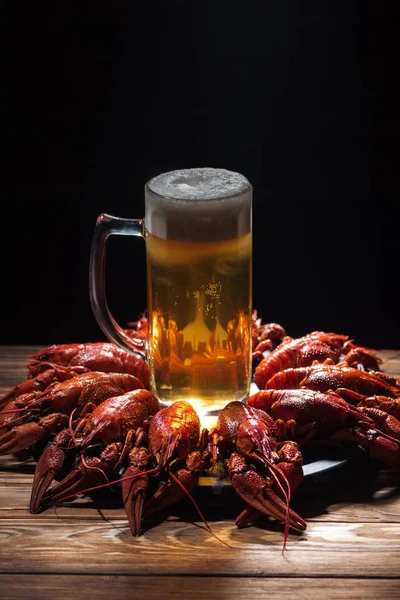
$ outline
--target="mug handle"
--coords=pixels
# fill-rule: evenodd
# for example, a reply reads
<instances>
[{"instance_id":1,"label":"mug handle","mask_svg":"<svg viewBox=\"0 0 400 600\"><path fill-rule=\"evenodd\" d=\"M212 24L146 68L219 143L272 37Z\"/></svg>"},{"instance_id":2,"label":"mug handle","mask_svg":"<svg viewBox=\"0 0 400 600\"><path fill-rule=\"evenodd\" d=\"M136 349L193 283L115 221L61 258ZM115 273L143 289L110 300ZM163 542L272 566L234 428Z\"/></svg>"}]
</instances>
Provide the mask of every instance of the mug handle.
<instances>
[{"instance_id":1,"label":"mug handle","mask_svg":"<svg viewBox=\"0 0 400 600\"><path fill-rule=\"evenodd\" d=\"M110 340L137 357L147 360L148 353L146 340L143 341L144 346L140 343L135 341L121 328L113 317L108 307L105 289L105 268L107 244L109 235L123 235L144 237L144 219L125 219L102 213L97 219L91 249L89 271L89 292L92 309L98 324L109 340Z\"/></svg>"}]
</instances>

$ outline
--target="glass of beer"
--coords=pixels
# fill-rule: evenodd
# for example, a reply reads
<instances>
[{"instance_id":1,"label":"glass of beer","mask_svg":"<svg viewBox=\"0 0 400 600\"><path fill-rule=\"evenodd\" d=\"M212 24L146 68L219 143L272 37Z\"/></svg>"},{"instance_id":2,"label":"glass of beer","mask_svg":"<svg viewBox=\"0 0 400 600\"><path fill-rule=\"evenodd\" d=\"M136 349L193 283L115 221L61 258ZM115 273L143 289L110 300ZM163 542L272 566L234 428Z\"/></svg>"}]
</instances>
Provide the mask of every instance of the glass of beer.
<instances>
[{"instance_id":1,"label":"glass of beer","mask_svg":"<svg viewBox=\"0 0 400 600\"><path fill-rule=\"evenodd\" d=\"M109 311L105 296L105 259L107 238L112 234L142 236L146 243L147 269L147 294L149 334L146 346L146 356L149 365L151 390L165 407L176 400L188 400L203 417L216 415L231 400L245 401L249 394L251 377L252 245L252 187L243 175L222 169L199 168L180 170L162 174L150 180L145 187L145 219L123 219L103 214L98 217L92 247L90 273L90 292L93 311L100 326L109 339L135 354L138 350L137 345L116 322Z\"/></svg>"}]
</instances>

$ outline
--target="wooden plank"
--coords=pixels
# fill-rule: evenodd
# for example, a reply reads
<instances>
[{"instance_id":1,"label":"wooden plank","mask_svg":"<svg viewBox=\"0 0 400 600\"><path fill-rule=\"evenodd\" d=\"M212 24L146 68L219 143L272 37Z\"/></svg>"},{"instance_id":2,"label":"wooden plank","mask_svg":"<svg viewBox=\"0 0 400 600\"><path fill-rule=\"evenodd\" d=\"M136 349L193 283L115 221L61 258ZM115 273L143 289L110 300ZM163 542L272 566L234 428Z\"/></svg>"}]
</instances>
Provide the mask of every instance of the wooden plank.
<instances>
[{"instance_id":1,"label":"wooden plank","mask_svg":"<svg viewBox=\"0 0 400 600\"><path fill-rule=\"evenodd\" d=\"M35 353L44 348L43 346L0 346L0 396L16 385L27 378L27 365L30 355Z\"/></svg>"},{"instance_id":2,"label":"wooden plank","mask_svg":"<svg viewBox=\"0 0 400 600\"><path fill-rule=\"evenodd\" d=\"M400 353L397 349L396 351L383 351L377 352L383 360L383 362L381 366L381 370L386 371L386 372L396 376L400 376Z\"/></svg>"},{"instance_id":3,"label":"wooden plank","mask_svg":"<svg viewBox=\"0 0 400 600\"><path fill-rule=\"evenodd\" d=\"M138 538L132 537L125 521L116 520L106 523L81 520L79 527L63 518L39 522L34 519L22 521L11 519L1 524L0 573L59 573L121 575L125 574L207 576L212 572L222 576L302 576L337 577L400 577L400 523L309 523L307 531L301 534L290 534L286 552L282 557L283 534L281 525L269 523L268 529L261 526L240 530L224 522L210 522L214 533L231 547L225 546L203 528L201 523L186 523L179 520L159 524Z\"/></svg>"},{"instance_id":4,"label":"wooden plank","mask_svg":"<svg viewBox=\"0 0 400 600\"><path fill-rule=\"evenodd\" d=\"M56 598L74 598L79 597L111 600L115 599L136 598L151 600L163 600L167 597L189 600L231 599L240 596L241 600L254 600L254 598L267 598L271 599L294 598L301 600L314 600L323 597L331 600L354 599L373 600L377 598L394 599L399 597L398 581L387 579L346 579L342 580L303 578L281 578L189 577L140 576L105 576L99 575L95 578L73 575L64 576L44 575L39 576L25 575L2 575L0 579L3 600L22 598L36 600L52 600Z\"/></svg>"}]
</instances>

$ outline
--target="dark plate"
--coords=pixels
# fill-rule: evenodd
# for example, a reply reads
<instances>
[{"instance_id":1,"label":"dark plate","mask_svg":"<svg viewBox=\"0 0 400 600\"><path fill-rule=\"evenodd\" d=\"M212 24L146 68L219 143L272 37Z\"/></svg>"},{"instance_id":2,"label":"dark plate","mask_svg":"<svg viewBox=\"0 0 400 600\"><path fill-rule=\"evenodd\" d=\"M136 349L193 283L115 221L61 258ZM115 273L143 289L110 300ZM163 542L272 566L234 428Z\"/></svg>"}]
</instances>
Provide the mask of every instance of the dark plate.
<instances>
[{"instance_id":1,"label":"dark plate","mask_svg":"<svg viewBox=\"0 0 400 600\"><path fill-rule=\"evenodd\" d=\"M362 449L356 446L346 446L342 448L338 447L329 448L327 447L319 447L311 450L309 449L303 452L303 470L304 474L303 487L306 486L308 481L323 480L335 472L341 470L345 471L351 468L351 463L366 453ZM199 481L199 486L209 489L213 495L230 495L233 491L229 478L219 479L209 476L202 476Z\"/></svg>"}]
</instances>

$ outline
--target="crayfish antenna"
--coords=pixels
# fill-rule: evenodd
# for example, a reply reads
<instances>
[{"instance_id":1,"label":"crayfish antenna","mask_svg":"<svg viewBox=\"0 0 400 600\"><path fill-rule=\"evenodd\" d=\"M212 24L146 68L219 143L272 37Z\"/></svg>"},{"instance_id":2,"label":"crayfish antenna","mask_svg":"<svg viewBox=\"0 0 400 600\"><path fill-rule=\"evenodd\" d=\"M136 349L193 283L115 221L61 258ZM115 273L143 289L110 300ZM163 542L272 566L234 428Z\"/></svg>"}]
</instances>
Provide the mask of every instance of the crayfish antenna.
<instances>
[{"instance_id":1,"label":"crayfish antenna","mask_svg":"<svg viewBox=\"0 0 400 600\"><path fill-rule=\"evenodd\" d=\"M171 470L169 474L172 479L182 490L192 503L204 524L208 532L216 539L224 545L231 549L234 549L228 543L223 540L213 532L210 526L203 515L198 505L195 500L191 494L179 480Z\"/></svg>"},{"instance_id":2,"label":"crayfish antenna","mask_svg":"<svg viewBox=\"0 0 400 600\"><path fill-rule=\"evenodd\" d=\"M159 473L159 467L155 467L146 471L132 474L127 477L125 477L103 484L94 486L79 490L79 492L76 492L63 497L54 502L54 507L60 503L68 499L76 497L77 494L85 494L89 492L94 491L115 485L121 483L125 481L137 478L141 476L150 475Z\"/></svg>"}]
</instances>

